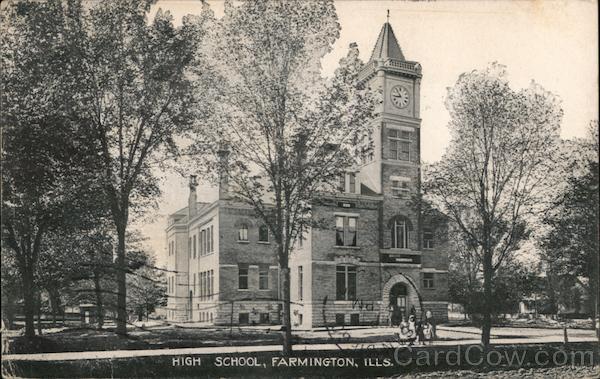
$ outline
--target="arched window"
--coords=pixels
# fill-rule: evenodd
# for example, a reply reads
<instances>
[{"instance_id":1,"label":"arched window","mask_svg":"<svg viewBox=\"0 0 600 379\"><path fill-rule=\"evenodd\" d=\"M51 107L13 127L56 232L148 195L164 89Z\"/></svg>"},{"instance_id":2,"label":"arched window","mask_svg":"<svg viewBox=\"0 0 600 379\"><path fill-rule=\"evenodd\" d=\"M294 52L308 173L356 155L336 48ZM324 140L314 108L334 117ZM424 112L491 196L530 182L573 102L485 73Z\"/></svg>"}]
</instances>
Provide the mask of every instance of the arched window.
<instances>
[{"instance_id":1,"label":"arched window","mask_svg":"<svg viewBox=\"0 0 600 379\"><path fill-rule=\"evenodd\" d=\"M238 233L238 240L241 241L248 241L248 225L246 224L242 224L239 226Z\"/></svg>"},{"instance_id":2,"label":"arched window","mask_svg":"<svg viewBox=\"0 0 600 379\"><path fill-rule=\"evenodd\" d=\"M412 231L412 225L410 221L407 217L403 216L396 216L390 220L389 226L391 234L391 248L401 248L405 249L409 248L410 234L411 229Z\"/></svg>"}]
</instances>

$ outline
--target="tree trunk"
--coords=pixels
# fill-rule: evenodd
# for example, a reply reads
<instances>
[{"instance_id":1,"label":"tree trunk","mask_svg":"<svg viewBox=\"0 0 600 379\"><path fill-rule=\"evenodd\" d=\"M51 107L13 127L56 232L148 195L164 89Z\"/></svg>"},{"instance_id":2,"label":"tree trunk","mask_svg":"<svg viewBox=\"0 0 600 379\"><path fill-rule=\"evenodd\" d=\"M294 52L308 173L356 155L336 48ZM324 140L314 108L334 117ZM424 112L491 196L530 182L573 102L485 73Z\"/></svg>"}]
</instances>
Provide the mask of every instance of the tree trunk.
<instances>
[{"instance_id":1,"label":"tree trunk","mask_svg":"<svg viewBox=\"0 0 600 379\"><path fill-rule=\"evenodd\" d=\"M100 279L100 275L97 270L94 270L94 285L96 300L96 314L98 326L98 329L102 329L104 320L103 307L103 302L101 288Z\"/></svg>"},{"instance_id":2,"label":"tree trunk","mask_svg":"<svg viewBox=\"0 0 600 379\"><path fill-rule=\"evenodd\" d=\"M125 217L123 217L121 222L117 223L117 229L118 241L116 265L117 293L117 304L116 333L122 335L127 335L127 320L126 297L126 275L125 246L126 224Z\"/></svg>"},{"instance_id":3,"label":"tree trunk","mask_svg":"<svg viewBox=\"0 0 600 379\"><path fill-rule=\"evenodd\" d=\"M41 336L42 334L42 304L41 295L41 291L42 290L38 291L36 304L37 312L37 327L38 335Z\"/></svg>"},{"instance_id":4,"label":"tree trunk","mask_svg":"<svg viewBox=\"0 0 600 379\"><path fill-rule=\"evenodd\" d=\"M290 272L289 268L286 263L285 267L281 267L282 281L283 305L283 324L284 328L283 345L283 351L285 357L291 355L292 349L291 315L290 288Z\"/></svg>"},{"instance_id":5,"label":"tree trunk","mask_svg":"<svg viewBox=\"0 0 600 379\"><path fill-rule=\"evenodd\" d=\"M483 284L484 290L484 301L483 314L482 331L481 342L486 347L490 346L491 326L492 328L491 313L493 300L492 295L492 278L493 274L492 259L492 252L488 250L484 251L483 264L483 272L484 280Z\"/></svg>"},{"instance_id":6,"label":"tree trunk","mask_svg":"<svg viewBox=\"0 0 600 379\"><path fill-rule=\"evenodd\" d=\"M58 295L56 294L56 290L48 290L49 294L50 308L51 306L52 316L52 327L56 327L58 308L58 303L57 305L58 299L57 301Z\"/></svg>"},{"instance_id":7,"label":"tree trunk","mask_svg":"<svg viewBox=\"0 0 600 379\"><path fill-rule=\"evenodd\" d=\"M25 317L25 337L31 337L35 336L34 313L35 315L35 295L33 281L33 274L28 267L23 267L22 279L23 281L22 285L23 289L24 309L23 309Z\"/></svg>"}]
</instances>

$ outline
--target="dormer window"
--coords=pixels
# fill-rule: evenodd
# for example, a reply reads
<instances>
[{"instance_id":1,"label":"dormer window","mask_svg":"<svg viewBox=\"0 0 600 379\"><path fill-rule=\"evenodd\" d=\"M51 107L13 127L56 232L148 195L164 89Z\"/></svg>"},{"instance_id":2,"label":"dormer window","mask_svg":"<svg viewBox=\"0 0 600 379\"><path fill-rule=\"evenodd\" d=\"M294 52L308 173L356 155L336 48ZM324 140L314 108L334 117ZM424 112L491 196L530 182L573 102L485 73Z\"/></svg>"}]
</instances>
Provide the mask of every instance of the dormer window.
<instances>
[{"instance_id":1,"label":"dormer window","mask_svg":"<svg viewBox=\"0 0 600 379\"><path fill-rule=\"evenodd\" d=\"M354 173L346 173L342 175L341 174L338 184L338 189L340 192L347 193L358 193L357 186L356 174Z\"/></svg>"},{"instance_id":2,"label":"dormer window","mask_svg":"<svg viewBox=\"0 0 600 379\"><path fill-rule=\"evenodd\" d=\"M354 173L350 173L349 175L348 173L349 181L349 187L347 192L352 193L356 193L356 177Z\"/></svg>"}]
</instances>

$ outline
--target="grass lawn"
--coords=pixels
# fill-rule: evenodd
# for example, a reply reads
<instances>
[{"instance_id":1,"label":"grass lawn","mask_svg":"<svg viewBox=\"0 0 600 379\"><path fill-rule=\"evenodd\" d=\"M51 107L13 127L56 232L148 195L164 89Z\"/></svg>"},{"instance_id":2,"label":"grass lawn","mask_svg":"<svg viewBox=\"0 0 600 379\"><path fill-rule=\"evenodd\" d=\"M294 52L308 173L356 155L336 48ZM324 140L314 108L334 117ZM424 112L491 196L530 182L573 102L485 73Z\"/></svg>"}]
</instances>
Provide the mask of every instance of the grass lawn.
<instances>
[{"instance_id":1,"label":"grass lawn","mask_svg":"<svg viewBox=\"0 0 600 379\"><path fill-rule=\"evenodd\" d=\"M9 346L9 353L37 353L91 351L128 350L218 346L231 346L251 343L264 345L281 343L281 334L277 331L269 331L234 328L230 329L207 329L181 328L171 327L136 329L132 331L125 337L115 334L112 328L101 330L89 328L72 328L57 332L29 338L20 336L11 339Z\"/></svg>"}]
</instances>

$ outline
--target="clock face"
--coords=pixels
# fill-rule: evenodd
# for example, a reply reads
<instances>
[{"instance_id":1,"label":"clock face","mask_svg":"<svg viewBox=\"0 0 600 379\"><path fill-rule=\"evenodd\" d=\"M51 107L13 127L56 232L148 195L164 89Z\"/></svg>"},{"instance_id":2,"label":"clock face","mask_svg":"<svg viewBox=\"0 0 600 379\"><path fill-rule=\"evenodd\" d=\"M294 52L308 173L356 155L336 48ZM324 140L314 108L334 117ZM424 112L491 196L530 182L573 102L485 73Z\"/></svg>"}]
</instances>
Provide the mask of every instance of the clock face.
<instances>
[{"instance_id":1,"label":"clock face","mask_svg":"<svg viewBox=\"0 0 600 379\"><path fill-rule=\"evenodd\" d=\"M398 85L394 87L393 87L390 94L391 100L393 105L399 108L403 108L407 106L409 103L409 94L406 88L402 86Z\"/></svg>"}]
</instances>

